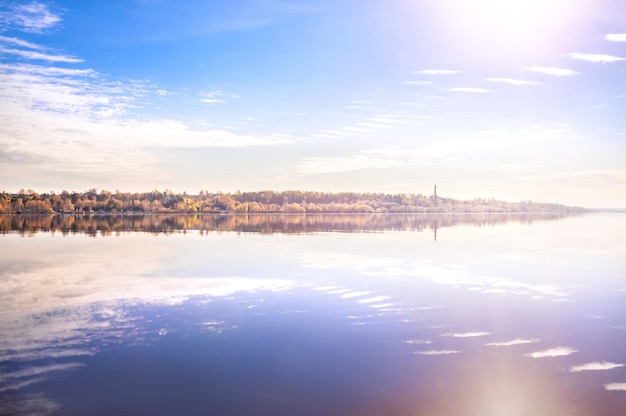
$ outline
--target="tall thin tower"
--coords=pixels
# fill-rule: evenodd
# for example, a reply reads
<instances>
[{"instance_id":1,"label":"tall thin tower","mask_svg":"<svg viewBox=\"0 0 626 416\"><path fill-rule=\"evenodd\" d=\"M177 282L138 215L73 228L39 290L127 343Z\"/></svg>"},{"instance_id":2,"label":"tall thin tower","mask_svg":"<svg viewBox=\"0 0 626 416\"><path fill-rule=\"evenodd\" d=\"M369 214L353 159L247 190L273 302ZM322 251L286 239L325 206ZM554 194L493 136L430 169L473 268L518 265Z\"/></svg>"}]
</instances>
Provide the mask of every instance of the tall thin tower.
<instances>
[{"instance_id":1,"label":"tall thin tower","mask_svg":"<svg viewBox=\"0 0 626 416\"><path fill-rule=\"evenodd\" d=\"M435 184L434 187L433 201L436 207L437 203L437 187Z\"/></svg>"}]
</instances>

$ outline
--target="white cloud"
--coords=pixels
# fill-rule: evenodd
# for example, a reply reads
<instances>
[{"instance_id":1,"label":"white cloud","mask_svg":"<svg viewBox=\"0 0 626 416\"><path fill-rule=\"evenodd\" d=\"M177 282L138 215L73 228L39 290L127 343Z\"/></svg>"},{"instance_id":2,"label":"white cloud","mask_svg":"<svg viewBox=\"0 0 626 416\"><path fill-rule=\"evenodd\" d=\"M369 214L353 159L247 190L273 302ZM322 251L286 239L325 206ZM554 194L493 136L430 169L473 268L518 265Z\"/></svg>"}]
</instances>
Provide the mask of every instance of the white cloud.
<instances>
[{"instance_id":1,"label":"white cloud","mask_svg":"<svg viewBox=\"0 0 626 416\"><path fill-rule=\"evenodd\" d=\"M371 303L375 303L384 301L390 299L390 297L388 296L384 296L380 295L382 296L378 296L370 298L362 299L358 300L359 303L367 304Z\"/></svg>"},{"instance_id":2,"label":"white cloud","mask_svg":"<svg viewBox=\"0 0 626 416\"><path fill-rule=\"evenodd\" d=\"M390 123L388 124L396 123L399 121L394 119L387 116L377 116L375 117L370 118L367 120L377 123Z\"/></svg>"},{"instance_id":3,"label":"white cloud","mask_svg":"<svg viewBox=\"0 0 626 416\"><path fill-rule=\"evenodd\" d=\"M570 372L595 371L610 370L610 369L619 368L625 365L616 363L609 362L593 362L585 364L576 366L570 367Z\"/></svg>"},{"instance_id":4,"label":"white cloud","mask_svg":"<svg viewBox=\"0 0 626 416\"><path fill-rule=\"evenodd\" d=\"M373 292L367 291L363 291L359 292L351 292L340 295L342 296L340 297L346 299L351 298L360 297L368 295L372 293Z\"/></svg>"},{"instance_id":5,"label":"white cloud","mask_svg":"<svg viewBox=\"0 0 626 416\"><path fill-rule=\"evenodd\" d=\"M428 350L426 351L419 351L415 352L415 354L432 356L430 355L446 355L455 354L459 353L459 351L453 350Z\"/></svg>"},{"instance_id":6,"label":"white cloud","mask_svg":"<svg viewBox=\"0 0 626 416\"><path fill-rule=\"evenodd\" d=\"M13 37L9 37L1 36L0 34L0 41L1 43L17 45L18 46L33 49L44 49L42 46L20 39Z\"/></svg>"},{"instance_id":7,"label":"white cloud","mask_svg":"<svg viewBox=\"0 0 626 416\"><path fill-rule=\"evenodd\" d=\"M204 98L206 99L201 99L200 101L207 104L213 104L224 103L225 101L221 99L213 98Z\"/></svg>"},{"instance_id":8,"label":"white cloud","mask_svg":"<svg viewBox=\"0 0 626 416\"><path fill-rule=\"evenodd\" d=\"M0 375L0 383L12 379L36 376L53 372L63 371L77 368L82 366L85 364L74 362L69 363L59 364L53 364L41 366L29 367L25 369L12 372L6 372Z\"/></svg>"},{"instance_id":9,"label":"white cloud","mask_svg":"<svg viewBox=\"0 0 626 416\"><path fill-rule=\"evenodd\" d=\"M626 58L618 57L610 55L602 54L590 54L574 53L570 53L569 56L574 59L581 60L589 62L598 63L608 63L621 61L626 60Z\"/></svg>"},{"instance_id":10,"label":"white cloud","mask_svg":"<svg viewBox=\"0 0 626 416\"><path fill-rule=\"evenodd\" d=\"M537 85L540 83L536 81L530 81L522 80L507 78L487 78L484 80L488 81L493 82L507 83L515 86L532 85Z\"/></svg>"},{"instance_id":11,"label":"white cloud","mask_svg":"<svg viewBox=\"0 0 626 416\"><path fill-rule=\"evenodd\" d=\"M348 136L352 134L351 132L340 130L325 130L324 133L332 135Z\"/></svg>"},{"instance_id":12,"label":"white cloud","mask_svg":"<svg viewBox=\"0 0 626 416\"><path fill-rule=\"evenodd\" d=\"M626 33L624 34L607 34L605 38L607 40L617 42L626 42Z\"/></svg>"},{"instance_id":13,"label":"white cloud","mask_svg":"<svg viewBox=\"0 0 626 416\"><path fill-rule=\"evenodd\" d=\"M460 72L458 70L438 69L430 69L428 70L424 70L414 71L414 74L427 75L442 75L455 74Z\"/></svg>"},{"instance_id":14,"label":"white cloud","mask_svg":"<svg viewBox=\"0 0 626 416\"><path fill-rule=\"evenodd\" d=\"M349 132L362 133L366 133L371 131L371 129L370 128L360 127L356 127L349 126L345 127L341 127L343 128L341 129Z\"/></svg>"},{"instance_id":15,"label":"white cloud","mask_svg":"<svg viewBox=\"0 0 626 416\"><path fill-rule=\"evenodd\" d=\"M211 92L205 93L205 98L201 99L200 101L207 104L211 104L209 105L224 103L225 101L222 97L225 95L220 91L213 91Z\"/></svg>"},{"instance_id":16,"label":"white cloud","mask_svg":"<svg viewBox=\"0 0 626 416\"><path fill-rule=\"evenodd\" d=\"M558 76L572 76L578 74L578 72L570 69L554 67L533 66L525 68L527 70L544 74Z\"/></svg>"},{"instance_id":17,"label":"white cloud","mask_svg":"<svg viewBox=\"0 0 626 416\"><path fill-rule=\"evenodd\" d=\"M441 335L443 336L447 336L457 338L461 338L478 337L485 336L491 334L488 332L466 332L464 333L446 333Z\"/></svg>"},{"instance_id":18,"label":"white cloud","mask_svg":"<svg viewBox=\"0 0 626 416\"><path fill-rule=\"evenodd\" d=\"M557 347L555 348L549 349L526 354L524 355L532 358L546 358L551 357L566 356L577 352L577 350L567 347Z\"/></svg>"},{"instance_id":19,"label":"white cloud","mask_svg":"<svg viewBox=\"0 0 626 416\"><path fill-rule=\"evenodd\" d=\"M22 50L18 49L6 48L0 46L0 53L4 53L16 55L22 57L26 59L35 60L42 60L52 62L77 63L85 62L84 60L70 56L62 55L52 55L40 52L34 51L30 51Z\"/></svg>"},{"instance_id":20,"label":"white cloud","mask_svg":"<svg viewBox=\"0 0 626 416\"><path fill-rule=\"evenodd\" d=\"M303 175L346 172L367 169L379 169L390 168L403 165L400 160L378 158L369 156L364 154L358 154L353 156L341 157L312 157L303 159L296 167L296 171Z\"/></svg>"},{"instance_id":21,"label":"white cloud","mask_svg":"<svg viewBox=\"0 0 626 416\"><path fill-rule=\"evenodd\" d=\"M378 123L360 122L362 123L357 123L357 125L362 126L376 128L385 128L390 127L387 125Z\"/></svg>"},{"instance_id":22,"label":"white cloud","mask_svg":"<svg viewBox=\"0 0 626 416\"><path fill-rule=\"evenodd\" d=\"M489 346L494 346L498 347L503 346L511 346L525 344L532 343L540 341L536 339L522 339L518 338L510 341L500 342L487 343L484 345Z\"/></svg>"},{"instance_id":23,"label":"white cloud","mask_svg":"<svg viewBox=\"0 0 626 416\"><path fill-rule=\"evenodd\" d=\"M79 69L63 68L51 66L46 66L26 64L4 64L0 63L0 73L28 74L32 74L46 76L93 76L97 75L96 71L92 69Z\"/></svg>"},{"instance_id":24,"label":"white cloud","mask_svg":"<svg viewBox=\"0 0 626 416\"><path fill-rule=\"evenodd\" d=\"M464 87L456 87L454 88L442 88L439 90L444 91L453 92L472 93L485 93L490 91L491 90L482 88Z\"/></svg>"},{"instance_id":25,"label":"white cloud","mask_svg":"<svg viewBox=\"0 0 626 416\"><path fill-rule=\"evenodd\" d=\"M548 182L563 185L568 185L605 186L618 187L626 185L626 170L608 169L600 169L598 170L590 170L563 172L555 172L537 175L528 175L520 176L521 180L546 183Z\"/></svg>"},{"instance_id":26,"label":"white cloud","mask_svg":"<svg viewBox=\"0 0 626 416\"><path fill-rule=\"evenodd\" d=\"M428 340L418 339L415 339L411 340L407 340L403 341L403 343L413 345L423 345L432 344L432 341Z\"/></svg>"},{"instance_id":27,"label":"white cloud","mask_svg":"<svg viewBox=\"0 0 626 416\"><path fill-rule=\"evenodd\" d=\"M609 391L626 391L626 383L608 383L610 384L605 384L605 389Z\"/></svg>"},{"instance_id":28,"label":"white cloud","mask_svg":"<svg viewBox=\"0 0 626 416\"><path fill-rule=\"evenodd\" d=\"M423 86L432 84L432 81L407 81L403 83L407 85L419 86Z\"/></svg>"},{"instance_id":29,"label":"white cloud","mask_svg":"<svg viewBox=\"0 0 626 416\"><path fill-rule=\"evenodd\" d=\"M0 11L0 27L10 27L32 33L42 33L58 25L62 20L59 13L51 10L49 5L36 1L26 4L9 6L5 11Z\"/></svg>"}]
</instances>

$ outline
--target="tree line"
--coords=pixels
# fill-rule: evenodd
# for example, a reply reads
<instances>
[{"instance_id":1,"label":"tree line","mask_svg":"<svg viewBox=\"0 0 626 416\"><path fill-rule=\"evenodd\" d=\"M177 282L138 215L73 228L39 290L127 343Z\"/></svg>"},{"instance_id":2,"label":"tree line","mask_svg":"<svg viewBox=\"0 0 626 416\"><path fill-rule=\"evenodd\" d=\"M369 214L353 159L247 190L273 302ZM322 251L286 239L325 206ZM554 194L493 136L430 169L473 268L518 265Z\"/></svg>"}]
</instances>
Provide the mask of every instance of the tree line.
<instances>
[{"instance_id":1,"label":"tree line","mask_svg":"<svg viewBox=\"0 0 626 416\"><path fill-rule=\"evenodd\" d=\"M582 212L586 209L551 203L538 203L530 201L512 202L478 198L470 200L463 200L418 194L396 194L341 192L337 193L304 191L276 191L242 192L228 193L201 191L197 194L177 193L167 190L136 193L90 189L84 192L37 193L29 189L14 193L0 192L0 214L152 214L175 213L309 213L317 214L326 213L484 213L531 212Z\"/></svg>"}]
</instances>

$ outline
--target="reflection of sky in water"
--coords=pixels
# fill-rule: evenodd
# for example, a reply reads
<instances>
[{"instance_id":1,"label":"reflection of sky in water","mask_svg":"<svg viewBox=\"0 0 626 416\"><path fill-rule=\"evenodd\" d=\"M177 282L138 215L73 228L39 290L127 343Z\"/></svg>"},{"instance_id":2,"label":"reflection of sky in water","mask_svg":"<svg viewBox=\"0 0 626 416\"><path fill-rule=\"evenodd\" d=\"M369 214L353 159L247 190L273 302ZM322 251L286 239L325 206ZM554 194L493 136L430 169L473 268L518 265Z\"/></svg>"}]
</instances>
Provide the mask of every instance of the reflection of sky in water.
<instances>
[{"instance_id":1,"label":"reflection of sky in water","mask_svg":"<svg viewBox=\"0 0 626 416\"><path fill-rule=\"evenodd\" d=\"M435 243L427 232L327 233L302 235L212 234L185 233L158 236L136 233L103 238L38 234L28 238L8 234L0 238L0 414L206 414L207 407L215 414L373 414L479 414L483 415L620 414L626 407L626 260L626 220L618 215L590 215L551 222L513 223L481 228L458 226L441 230Z\"/></svg>"}]
</instances>

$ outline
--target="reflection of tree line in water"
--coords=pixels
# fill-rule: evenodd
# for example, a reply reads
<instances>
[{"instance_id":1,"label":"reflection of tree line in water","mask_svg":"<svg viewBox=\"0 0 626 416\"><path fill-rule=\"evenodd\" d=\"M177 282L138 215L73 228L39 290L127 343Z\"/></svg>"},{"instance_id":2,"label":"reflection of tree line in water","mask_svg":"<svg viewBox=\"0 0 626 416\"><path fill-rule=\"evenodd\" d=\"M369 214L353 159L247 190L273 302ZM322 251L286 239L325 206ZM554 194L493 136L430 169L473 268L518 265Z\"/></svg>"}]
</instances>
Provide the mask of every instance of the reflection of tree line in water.
<instances>
[{"instance_id":1,"label":"reflection of tree line in water","mask_svg":"<svg viewBox=\"0 0 626 416\"><path fill-rule=\"evenodd\" d=\"M417 231L432 230L436 233L437 228L464 224L481 227L513 222L528 222L560 219L572 214L364 214L306 215L257 214L253 215L208 215L193 214L189 215L90 215L0 215L0 233L17 232L22 235L34 234L40 232L80 233L103 236L126 232L143 232L157 234L165 234L196 230L202 232L233 232L269 234L278 233L349 232L376 231Z\"/></svg>"}]
</instances>

